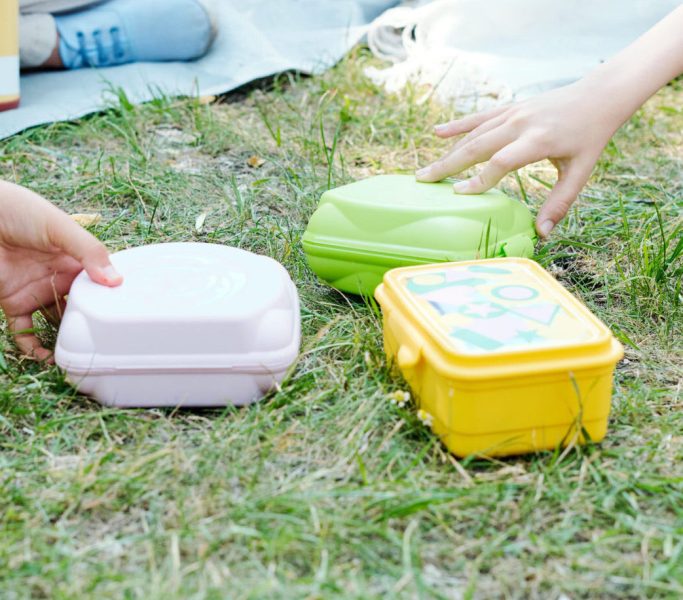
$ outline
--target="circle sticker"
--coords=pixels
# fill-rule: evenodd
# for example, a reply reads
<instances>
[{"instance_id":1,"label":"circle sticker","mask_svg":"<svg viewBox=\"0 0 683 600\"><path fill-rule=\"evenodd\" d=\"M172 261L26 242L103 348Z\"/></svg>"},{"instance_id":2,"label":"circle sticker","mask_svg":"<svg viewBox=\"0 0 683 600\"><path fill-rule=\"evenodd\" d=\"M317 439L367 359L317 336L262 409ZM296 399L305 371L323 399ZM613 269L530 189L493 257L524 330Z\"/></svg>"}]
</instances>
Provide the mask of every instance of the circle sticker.
<instances>
[{"instance_id":1,"label":"circle sticker","mask_svg":"<svg viewBox=\"0 0 683 600\"><path fill-rule=\"evenodd\" d=\"M505 286L501 286L493 289L491 293L496 297L500 299L512 301L523 301L530 300L538 296L538 291L528 286L520 285L507 285Z\"/></svg>"},{"instance_id":2,"label":"circle sticker","mask_svg":"<svg viewBox=\"0 0 683 600\"><path fill-rule=\"evenodd\" d=\"M416 276L411 279L411 282L419 286L435 286L443 284L445 281L444 275L440 273L434 274L425 274Z\"/></svg>"}]
</instances>

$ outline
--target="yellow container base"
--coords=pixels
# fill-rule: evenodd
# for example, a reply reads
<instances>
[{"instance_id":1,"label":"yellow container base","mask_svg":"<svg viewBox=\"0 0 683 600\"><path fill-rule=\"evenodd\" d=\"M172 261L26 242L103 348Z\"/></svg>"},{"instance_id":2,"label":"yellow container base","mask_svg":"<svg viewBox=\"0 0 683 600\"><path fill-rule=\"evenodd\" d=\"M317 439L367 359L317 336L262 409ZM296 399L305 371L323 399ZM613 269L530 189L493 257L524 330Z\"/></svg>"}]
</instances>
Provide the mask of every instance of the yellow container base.
<instances>
[{"instance_id":1,"label":"yellow container base","mask_svg":"<svg viewBox=\"0 0 683 600\"><path fill-rule=\"evenodd\" d=\"M595 442L601 441L606 434L608 418L604 417L593 421L582 421L580 428L576 424L551 426L513 431L471 435L451 431L446 427L435 421L432 429L441 439L446 447L455 455L461 457L472 455L478 455L490 457L515 455L546 450L553 450L560 446L565 447L570 444L583 445L588 441L583 435L582 430L588 434L590 441Z\"/></svg>"},{"instance_id":2,"label":"yellow container base","mask_svg":"<svg viewBox=\"0 0 683 600\"><path fill-rule=\"evenodd\" d=\"M423 421L441 438L448 449L460 457L475 454L498 456L554 449L563 445L602 441L606 433L611 401L613 370L624 351L607 328L536 263L522 259L496 259L397 269L389 272L375 294L383 310L385 353L400 370L414 394Z\"/></svg>"},{"instance_id":3,"label":"yellow container base","mask_svg":"<svg viewBox=\"0 0 683 600\"><path fill-rule=\"evenodd\" d=\"M599 443L605 436L610 408L613 367L547 374L543 376L501 380L481 383L466 382L445 378L437 373L427 360L413 367L401 370L414 395L418 407L432 423L432 428L451 452L461 457L473 454L499 456L553 449L569 443L583 444L587 441L583 435L574 435L585 428L591 441ZM385 330L385 350L388 356L396 356L399 347L391 331Z\"/></svg>"}]
</instances>

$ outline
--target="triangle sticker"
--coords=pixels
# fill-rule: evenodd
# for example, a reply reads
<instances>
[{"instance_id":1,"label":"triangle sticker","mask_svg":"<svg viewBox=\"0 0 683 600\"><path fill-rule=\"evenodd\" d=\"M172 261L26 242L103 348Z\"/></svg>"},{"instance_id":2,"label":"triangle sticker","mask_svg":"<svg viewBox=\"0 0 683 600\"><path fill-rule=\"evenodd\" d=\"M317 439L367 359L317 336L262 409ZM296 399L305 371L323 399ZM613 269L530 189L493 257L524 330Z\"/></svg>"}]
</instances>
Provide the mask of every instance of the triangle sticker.
<instances>
[{"instance_id":1,"label":"triangle sticker","mask_svg":"<svg viewBox=\"0 0 683 600\"><path fill-rule=\"evenodd\" d=\"M509 312L517 315L529 320L545 325L550 325L553 321L560 309L559 304L549 303L541 303L523 307L508 308Z\"/></svg>"}]
</instances>

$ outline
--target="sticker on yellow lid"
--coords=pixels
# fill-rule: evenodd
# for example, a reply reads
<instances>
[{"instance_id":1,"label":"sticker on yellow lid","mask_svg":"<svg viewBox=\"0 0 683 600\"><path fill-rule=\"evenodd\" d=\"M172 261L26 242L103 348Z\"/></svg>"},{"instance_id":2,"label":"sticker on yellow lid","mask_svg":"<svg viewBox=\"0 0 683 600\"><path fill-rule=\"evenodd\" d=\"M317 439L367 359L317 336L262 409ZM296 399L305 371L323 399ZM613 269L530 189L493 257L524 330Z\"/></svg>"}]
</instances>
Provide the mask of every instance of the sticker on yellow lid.
<instances>
[{"instance_id":1,"label":"sticker on yellow lid","mask_svg":"<svg viewBox=\"0 0 683 600\"><path fill-rule=\"evenodd\" d=\"M436 325L454 351L469 354L484 354L494 352L524 351L571 346L594 340L600 333L595 324L576 312L574 308L564 303L558 293L525 266L456 266L407 277L403 280L407 290L416 300L425 317Z\"/></svg>"}]
</instances>

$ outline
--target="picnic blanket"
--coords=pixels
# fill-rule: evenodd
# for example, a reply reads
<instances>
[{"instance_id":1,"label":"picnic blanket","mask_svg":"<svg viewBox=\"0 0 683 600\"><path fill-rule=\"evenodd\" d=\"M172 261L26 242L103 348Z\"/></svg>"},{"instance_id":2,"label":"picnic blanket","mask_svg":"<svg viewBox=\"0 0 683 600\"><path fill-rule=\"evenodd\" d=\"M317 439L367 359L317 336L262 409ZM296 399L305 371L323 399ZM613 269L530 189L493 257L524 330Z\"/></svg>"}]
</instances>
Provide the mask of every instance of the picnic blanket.
<instances>
[{"instance_id":1,"label":"picnic blanket","mask_svg":"<svg viewBox=\"0 0 683 600\"><path fill-rule=\"evenodd\" d=\"M70 120L102 109L112 102L114 90L122 90L131 102L137 103L150 100L156 95L212 95L226 92L257 79L287 70L295 70L312 74L321 72L334 64L365 35L369 23L386 9L396 4L396 0L251 0L217 0L219 34L209 53L201 59L192 62L138 63L108 68L32 73L21 76L21 104L18 109L0 113L0 139L33 126L56 121Z\"/></svg>"}]
</instances>

